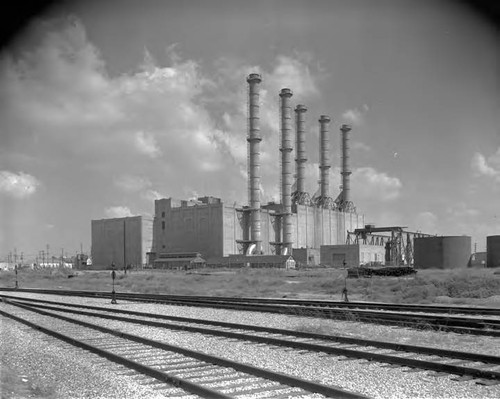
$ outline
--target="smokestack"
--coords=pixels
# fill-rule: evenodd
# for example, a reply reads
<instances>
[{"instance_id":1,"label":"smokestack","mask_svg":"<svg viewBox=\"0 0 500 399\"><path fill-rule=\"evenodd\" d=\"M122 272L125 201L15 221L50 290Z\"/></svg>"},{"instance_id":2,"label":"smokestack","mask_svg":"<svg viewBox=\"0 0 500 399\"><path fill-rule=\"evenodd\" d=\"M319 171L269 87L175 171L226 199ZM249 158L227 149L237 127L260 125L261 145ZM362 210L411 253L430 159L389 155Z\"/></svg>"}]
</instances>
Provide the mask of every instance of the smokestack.
<instances>
[{"instance_id":1,"label":"smokestack","mask_svg":"<svg viewBox=\"0 0 500 399\"><path fill-rule=\"evenodd\" d=\"M303 105L298 104L295 109L296 117L296 182L295 201L300 204L304 204L305 188L305 165L307 161L305 147L305 113L308 109Z\"/></svg>"},{"instance_id":2,"label":"smokestack","mask_svg":"<svg viewBox=\"0 0 500 399\"><path fill-rule=\"evenodd\" d=\"M319 120L320 126L320 172L320 198L323 203L330 196L329 189L329 170L331 166L329 157L330 149L330 142L328 134L328 125L330 121L329 117L325 115L321 115Z\"/></svg>"},{"instance_id":3,"label":"smokestack","mask_svg":"<svg viewBox=\"0 0 500 399\"><path fill-rule=\"evenodd\" d=\"M249 147L249 168L248 172L249 186L250 228L250 239L255 245L255 253L259 254L262 253L261 237L260 184L260 143L262 139L260 135L259 112L259 85L261 82L261 75L253 73L248 76L247 81L249 85L249 106L248 111L249 115L248 126L248 135L247 140Z\"/></svg>"},{"instance_id":4,"label":"smokestack","mask_svg":"<svg viewBox=\"0 0 500 399\"><path fill-rule=\"evenodd\" d=\"M343 124L340 129L342 137L342 169L341 173L342 177L342 194L340 208L341 211L355 212L354 206L350 198L350 178L351 172L349 164L349 147L348 142L349 138L348 135L351 130L351 125Z\"/></svg>"},{"instance_id":5,"label":"smokestack","mask_svg":"<svg viewBox=\"0 0 500 399\"><path fill-rule=\"evenodd\" d=\"M291 206L292 202L291 194L292 180L292 160L291 153L293 149L292 144L292 123L290 99L293 95L291 90L287 88L283 88L279 95L281 98L281 159L282 159L281 166L282 179L281 179L283 215L282 223L283 229L283 237L282 254L291 254L292 244L292 225L291 216L292 210Z\"/></svg>"}]
</instances>

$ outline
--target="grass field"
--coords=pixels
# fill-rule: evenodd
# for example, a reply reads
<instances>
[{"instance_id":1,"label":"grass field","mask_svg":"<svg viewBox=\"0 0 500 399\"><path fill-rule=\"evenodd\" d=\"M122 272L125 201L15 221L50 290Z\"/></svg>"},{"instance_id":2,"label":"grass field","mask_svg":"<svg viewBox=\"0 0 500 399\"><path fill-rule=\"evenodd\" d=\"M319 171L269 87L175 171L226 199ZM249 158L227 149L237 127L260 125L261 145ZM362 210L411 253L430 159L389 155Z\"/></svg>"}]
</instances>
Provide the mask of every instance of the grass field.
<instances>
[{"instance_id":1,"label":"grass field","mask_svg":"<svg viewBox=\"0 0 500 399\"><path fill-rule=\"evenodd\" d=\"M135 292L196 295L254 297L258 296L300 298L341 299L341 293L346 283L350 300L360 300L399 303L447 303L489 306L500 306L500 269L419 270L414 277L375 277L363 279L345 279L346 271L335 269L288 270L278 269L204 270L190 272L145 270L129 272L125 275L122 270L116 273L115 288L116 292ZM69 269L35 270L23 269L18 272L19 288L41 288L87 290L111 290L112 282L110 271L74 271ZM0 287L15 287L15 275L13 271L1 271L0 276Z\"/></svg>"}]
</instances>

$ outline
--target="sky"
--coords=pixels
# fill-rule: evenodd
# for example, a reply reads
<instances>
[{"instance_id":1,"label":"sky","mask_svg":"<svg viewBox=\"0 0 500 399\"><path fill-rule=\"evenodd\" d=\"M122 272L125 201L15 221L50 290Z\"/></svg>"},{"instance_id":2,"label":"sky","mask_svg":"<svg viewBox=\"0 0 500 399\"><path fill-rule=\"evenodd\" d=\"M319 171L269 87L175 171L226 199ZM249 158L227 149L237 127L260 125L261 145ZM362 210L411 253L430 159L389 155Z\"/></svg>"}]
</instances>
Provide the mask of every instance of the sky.
<instances>
[{"instance_id":1,"label":"sky","mask_svg":"<svg viewBox=\"0 0 500 399\"><path fill-rule=\"evenodd\" d=\"M255 1L225 0L104 0L100 1L68 1L55 5L33 19L0 54L0 261L15 251L28 260L49 246L51 253L73 255L81 249L90 252L90 220L135 215L153 216L155 199L172 197L184 199L207 195L220 197L227 203L247 204L247 75L261 73L262 201L279 200L279 91L285 87L293 90L292 105L306 104L307 189L311 195L318 189L319 115L329 115L332 152L331 195L337 197L340 183L340 125L351 123L351 198L367 223L383 226L406 226L408 230L440 235L470 235L479 252L486 249L486 235L500 235L500 67L499 30L483 17L461 3L451 1L369 0L259 0Z\"/></svg>"}]
</instances>

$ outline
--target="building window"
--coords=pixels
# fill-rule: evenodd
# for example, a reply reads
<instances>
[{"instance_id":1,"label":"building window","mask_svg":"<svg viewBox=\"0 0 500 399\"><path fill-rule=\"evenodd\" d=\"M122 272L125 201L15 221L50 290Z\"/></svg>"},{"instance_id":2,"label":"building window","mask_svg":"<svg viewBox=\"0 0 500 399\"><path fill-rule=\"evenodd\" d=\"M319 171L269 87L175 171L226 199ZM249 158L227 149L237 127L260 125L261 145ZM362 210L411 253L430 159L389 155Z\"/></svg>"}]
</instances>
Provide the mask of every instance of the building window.
<instances>
[{"instance_id":1,"label":"building window","mask_svg":"<svg viewBox=\"0 0 500 399\"><path fill-rule=\"evenodd\" d=\"M162 230L165 230L165 221L162 221Z\"/></svg>"},{"instance_id":2,"label":"building window","mask_svg":"<svg viewBox=\"0 0 500 399\"><path fill-rule=\"evenodd\" d=\"M163 210L162 214L162 218L166 217L165 216L165 212Z\"/></svg>"}]
</instances>

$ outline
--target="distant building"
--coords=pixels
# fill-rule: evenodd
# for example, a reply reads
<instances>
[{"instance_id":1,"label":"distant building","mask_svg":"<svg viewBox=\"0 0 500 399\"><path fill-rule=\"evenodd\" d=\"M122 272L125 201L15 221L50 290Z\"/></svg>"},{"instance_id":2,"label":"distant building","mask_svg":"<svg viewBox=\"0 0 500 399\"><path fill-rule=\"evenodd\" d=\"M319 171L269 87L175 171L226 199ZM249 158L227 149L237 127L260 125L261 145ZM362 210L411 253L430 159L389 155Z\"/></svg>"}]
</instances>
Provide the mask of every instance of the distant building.
<instances>
[{"instance_id":1,"label":"distant building","mask_svg":"<svg viewBox=\"0 0 500 399\"><path fill-rule=\"evenodd\" d=\"M475 252L474 254L473 252L469 260L468 267L474 267L476 268L487 267L487 252Z\"/></svg>"},{"instance_id":2,"label":"distant building","mask_svg":"<svg viewBox=\"0 0 500 399\"><path fill-rule=\"evenodd\" d=\"M146 254L151 249L152 225L152 221L142 216L134 216L132 217L116 218L96 220L91 220L91 240L92 244L91 251L91 261L92 269L109 269L113 263L117 269L122 269L125 267L142 267L147 263Z\"/></svg>"},{"instance_id":3,"label":"distant building","mask_svg":"<svg viewBox=\"0 0 500 399\"><path fill-rule=\"evenodd\" d=\"M375 245L353 244L349 244L345 245L322 245L320 251L320 259L322 265L337 268L343 268L356 267L360 265L385 264L385 250L384 246Z\"/></svg>"},{"instance_id":4,"label":"distant building","mask_svg":"<svg viewBox=\"0 0 500 399\"><path fill-rule=\"evenodd\" d=\"M205 267L206 263L199 253L193 252L189 252L187 253L161 253L155 261L154 259L153 268L158 269L183 270L188 270L201 268Z\"/></svg>"},{"instance_id":5,"label":"distant building","mask_svg":"<svg viewBox=\"0 0 500 399\"><path fill-rule=\"evenodd\" d=\"M215 268L217 267L240 268L248 267L249 268L273 268L296 269L296 263L292 255L241 255L235 254L237 255L230 255L226 257L217 258L213 258L207 261L207 267Z\"/></svg>"}]
</instances>

